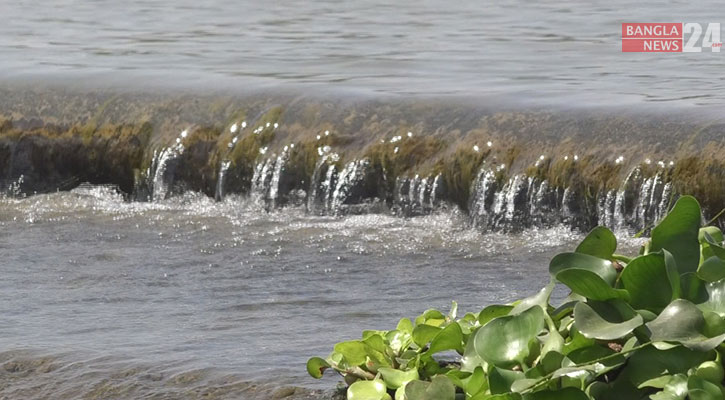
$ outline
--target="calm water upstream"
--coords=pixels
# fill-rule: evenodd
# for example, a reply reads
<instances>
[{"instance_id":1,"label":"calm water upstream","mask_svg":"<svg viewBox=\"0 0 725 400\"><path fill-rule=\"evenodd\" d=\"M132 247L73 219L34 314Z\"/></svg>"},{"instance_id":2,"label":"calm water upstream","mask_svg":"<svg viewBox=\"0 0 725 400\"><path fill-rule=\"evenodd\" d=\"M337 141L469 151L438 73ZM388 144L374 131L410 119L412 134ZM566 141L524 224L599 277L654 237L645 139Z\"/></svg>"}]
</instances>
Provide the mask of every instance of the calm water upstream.
<instances>
[{"instance_id":1,"label":"calm water upstream","mask_svg":"<svg viewBox=\"0 0 725 400\"><path fill-rule=\"evenodd\" d=\"M687 1L528 2L520 0L509 2L382 1L378 0L293 2L289 1L143 0L113 1L42 0L0 3L0 80L15 82L23 80L92 85L222 87L243 90L256 87L300 86L311 91L327 88L395 95L512 97L518 102L621 104L631 102L668 102L680 105L721 104L725 98L725 76L721 73L725 53L621 53L621 22L725 22L722 3L715 0L694 3Z\"/></svg>"},{"instance_id":2,"label":"calm water upstream","mask_svg":"<svg viewBox=\"0 0 725 400\"><path fill-rule=\"evenodd\" d=\"M267 214L239 197L219 204L203 196L189 195L162 203L126 203L103 190L84 190L0 201L0 257L3 269L0 284L0 361L22 360L23 380L6 385L5 394L21 393L42 397L62 393L92 393L93 388L113 376L117 386L134 388L140 394L164 393L180 385L178 374L193 374L195 384L213 386L215 377L230 374L238 379L332 388L337 380L331 377L319 383L306 376L304 364L310 355L327 355L336 341L359 337L362 328L393 328L401 316L413 317L430 306L447 310L451 299L459 301L461 311L476 311L488 303L510 301L535 292L547 282L548 259L557 252L573 248L578 236L563 228L510 235L477 233L451 212L411 219L374 215L339 218L311 216L296 208ZM166 386L148 380L149 373ZM51 364L51 373L37 366Z\"/></svg>"}]
</instances>

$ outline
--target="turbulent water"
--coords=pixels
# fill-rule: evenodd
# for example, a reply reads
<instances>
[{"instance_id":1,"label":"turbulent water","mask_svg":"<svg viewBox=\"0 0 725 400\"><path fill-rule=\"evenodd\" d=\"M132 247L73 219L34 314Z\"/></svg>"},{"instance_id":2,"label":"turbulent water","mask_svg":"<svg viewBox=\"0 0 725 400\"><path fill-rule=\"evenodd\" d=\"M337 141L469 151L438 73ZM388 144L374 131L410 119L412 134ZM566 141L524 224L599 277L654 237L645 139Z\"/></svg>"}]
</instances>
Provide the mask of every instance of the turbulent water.
<instances>
[{"instance_id":1,"label":"turbulent water","mask_svg":"<svg viewBox=\"0 0 725 400\"><path fill-rule=\"evenodd\" d=\"M483 234L467 228L457 213L443 213L407 219L378 215L338 217L314 216L294 207L267 214L252 198L229 197L220 204L205 196L191 194L155 203L124 202L111 187L83 186L73 191L0 201L0 247L3 269L0 284L0 366L0 394L12 397L107 397L176 396L194 398L207 391L238 395L251 392L245 382L274 387L289 385L332 388L336 381L332 376L320 383L306 376L304 364L309 356L327 354L335 341L358 337L363 328L389 329L402 316L412 317L432 306L446 310L451 300L458 300L461 310L476 311L488 303L509 301L534 292L547 281L547 261L557 251L572 248L579 236L568 229L529 230L517 235Z\"/></svg>"},{"instance_id":2,"label":"turbulent water","mask_svg":"<svg viewBox=\"0 0 725 400\"><path fill-rule=\"evenodd\" d=\"M386 94L514 96L519 102L531 100L562 103L619 104L644 101L684 104L722 104L725 91L721 77L722 53L674 54L621 53L621 22L725 22L720 1L698 2L696 8L688 1L640 1L635 5L625 0L594 4L569 1L543 2L480 2L409 1L389 2L374 0L335 2L319 0L302 3L283 1L262 4L255 1L132 0L122 2L107 0L89 2L44 0L31 2L4 1L0 6L0 70L5 80L22 78L90 82L97 86L187 85L242 88L287 85L318 86Z\"/></svg>"}]
</instances>

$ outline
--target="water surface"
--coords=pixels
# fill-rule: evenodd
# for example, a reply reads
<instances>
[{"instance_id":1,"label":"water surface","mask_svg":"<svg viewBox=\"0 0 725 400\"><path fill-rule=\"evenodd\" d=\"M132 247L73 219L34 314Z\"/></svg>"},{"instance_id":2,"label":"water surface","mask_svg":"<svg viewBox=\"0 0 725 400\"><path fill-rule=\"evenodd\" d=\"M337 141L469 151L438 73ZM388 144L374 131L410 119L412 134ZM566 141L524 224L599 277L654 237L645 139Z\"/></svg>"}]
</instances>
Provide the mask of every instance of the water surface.
<instances>
[{"instance_id":1,"label":"water surface","mask_svg":"<svg viewBox=\"0 0 725 400\"><path fill-rule=\"evenodd\" d=\"M408 219L373 214L340 218L312 216L295 207L268 214L244 198L230 198L219 204L204 196L189 194L160 203L126 203L106 190L85 188L80 190L0 201L0 252L4 273L0 285L0 350L4 366L19 355L39 363L47 356L60 366L46 374L34 369L7 387L5 394L20 387L38 387L37 396L56 394L60 385L70 386L86 395L101 381L114 377L118 385L144 386L150 374L169 386L181 375L204 370L205 379L228 375L250 381L332 388L337 380L331 375L320 383L306 376L304 364L309 356L327 356L335 342L359 337L363 329L392 329L401 316L413 317L432 306L447 311L451 300L458 300L461 311L477 311L487 304L506 302L537 292L548 281L547 262L554 253L573 248L579 236L564 228L526 231L520 234L482 234L468 228L462 218L452 211ZM171 389L154 387L143 389L158 394Z\"/></svg>"}]
</instances>

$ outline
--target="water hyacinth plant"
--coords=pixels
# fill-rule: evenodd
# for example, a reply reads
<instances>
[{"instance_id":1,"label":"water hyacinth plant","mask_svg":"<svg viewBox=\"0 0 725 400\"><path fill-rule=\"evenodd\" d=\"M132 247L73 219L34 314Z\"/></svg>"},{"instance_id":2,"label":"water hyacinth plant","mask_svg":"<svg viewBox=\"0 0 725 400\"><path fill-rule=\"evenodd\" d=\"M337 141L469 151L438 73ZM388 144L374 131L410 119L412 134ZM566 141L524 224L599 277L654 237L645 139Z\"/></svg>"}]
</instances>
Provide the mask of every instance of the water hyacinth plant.
<instances>
[{"instance_id":1,"label":"water hyacinth plant","mask_svg":"<svg viewBox=\"0 0 725 400\"><path fill-rule=\"evenodd\" d=\"M725 332L725 253L723 233L716 227L701 227L701 211L698 202L690 196L682 196L664 219L652 230L651 238L635 257L618 255L616 237L605 227L595 228L574 251L557 255L550 261L551 282L536 295L507 305L491 305L476 313L468 313L459 318L455 302L449 314L430 309L413 320L401 319L396 328L389 331L364 331L361 339L338 343L328 358L311 358L306 365L309 375L320 379L326 369L335 370L345 378L348 400L447 400L468 399L531 400L642 399L665 400L688 399L723 399L723 359ZM572 291L563 303L555 308L550 303L550 296L556 281L565 285ZM440 361L442 352L456 352L461 356L454 362Z\"/></svg>"}]
</instances>

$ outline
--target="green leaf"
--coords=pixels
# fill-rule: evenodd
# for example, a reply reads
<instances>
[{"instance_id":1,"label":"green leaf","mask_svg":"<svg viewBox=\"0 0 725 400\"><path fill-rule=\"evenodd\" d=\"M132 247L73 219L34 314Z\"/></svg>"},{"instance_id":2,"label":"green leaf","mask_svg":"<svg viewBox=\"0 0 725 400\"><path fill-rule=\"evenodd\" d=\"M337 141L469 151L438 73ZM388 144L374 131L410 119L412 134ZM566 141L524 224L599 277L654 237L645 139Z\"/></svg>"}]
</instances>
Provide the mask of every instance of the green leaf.
<instances>
[{"instance_id":1,"label":"green leaf","mask_svg":"<svg viewBox=\"0 0 725 400\"><path fill-rule=\"evenodd\" d=\"M623 320L620 314L612 307L608 304L604 303L597 303L597 310L594 310L590 305L583 303L578 303L574 308L574 323L581 334L590 339L609 340L613 340L622 338L630 333L645 322L640 314L636 314L627 320Z\"/></svg>"},{"instance_id":2,"label":"green leaf","mask_svg":"<svg viewBox=\"0 0 725 400\"><path fill-rule=\"evenodd\" d=\"M723 400L723 394L719 386L695 375L691 375L688 379L687 385L688 389L688 396L690 400Z\"/></svg>"},{"instance_id":3,"label":"green leaf","mask_svg":"<svg viewBox=\"0 0 725 400\"><path fill-rule=\"evenodd\" d=\"M618 380L622 379L631 383L635 388L650 380L664 375L673 374L686 374L688 370L698 365L707 360L711 356L707 353L693 350L680 346L665 350L660 350L652 346L648 346L634 352L628 361Z\"/></svg>"},{"instance_id":4,"label":"green leaf","mask_svg":"<svg viewBox=\"0 0 725 400\"><path fill-rule=\"evenodd\" d=\"M676 374L676 375L661 377L662 378L666 378L667 382L664 386L662 391L651 396L650 398L654 400L684 400L688 393L688 380L686 375L682 374Z\"/></svg>"},{"instance_id":5,"label":"green leaf","mask_svg":"<svg viewBox=\"0 0 725 400\"><path fill-rule=\"evenodd\" d=\"M483 326L491 320L498 317L508 315L514 307L509 305L490 305L486 307L479 313L478 318L479 323Z\"/></svg>"},{"instance_id":6,"label":"green leaf","mask_svg":"<svg viewBox=\"0 0 725 400\"><path fill-rule=\"evenodd\" d=\"M322 377L324 370L330 367L329 363L323 359L318 357L313 357L308 360L306 365L307 371L313 378L319 379Z\"/></svg>"},{"instance_id":7,"label":"green leaf","mask_svg":"<svg viewBox=\"0 0 725 400\"><path fill-rule=\"evenodd\" d=\"M651 339L653 342L662 341L679 343L691 349L704 352L713 349L725 340L725 334L709 338L704 335L705 321L702 311L689 301L682 299L678 299L669 304L656 319L648 323L647 326L651 332Z\"/></svg>"},{"instance_id":8,"label":"green leaf","mask_svg":"<svg viewBox=\"0 0 725 400\"><path fill-rule=\"evenodd\" d=\"M406 332L410 334L412 333L413 329L413 325L409 318L402 318L399 322L396 328L396 330L398 330L402 332Z\"/></svg>"},{"instance_id":9,"label":"green leaf","mask_svg":"<svg viewBox=\"0 0 725 400\"><path fill-rule=\"evenodd\" d=\"M451 381L446 377L442 375L439 375L432 378L431 382L425 382L417 380L409 382L405 386L405 396L406 400L455 400L455 387Z\"/></svg>"},{"instance_id":10,"label":"green leaf","mask_svg":"<svg viewBox=\"0 0 725 400\"><path fill-rule=\"evenodd\" d=\"M579 245L576 249L576 253L581 253L608 260L612 259L612 256L616 250L617 246L617 240L613 233L605 227L600 226L593 229Z\"/></svg>"},{"instance_id":11,"label":"green leaf","mask_svg":"<svg viewBox=\"0 0 725 400\"><path fill-rule=\"evenodd\" d=\"M610 261L589 255L578 253L560 253L550 261L549 272L554 278L568 286L573 292L588 298L599 300L605 300L613 298L628 298L627 291L613 288L617 276L617 272Z\"/></svg>"},{"instance_id":12,"label":"green leaf","mask_svg":"<svg viewBox=\"0 0 725 400\"><path fill-rule=\"evenodd\" d=\"M385 383L381 380L372 380L370 381L358 381L349 386L347 393L347 400L383 400L390 399Z\"/></svg>"},{"instance_id":13,"label":"green leaf","mask_svg":"<svg viewBox=\"0 0 725 400\"><path fill-rule=\"evenodd\" d=\"M697 276L701 279L707 282L714 282L725 278L725 261L716 256L711 256L702 262L698 268L697 272Z\"/></svg>"},{"instance_id":14,"label":"green leaf","mask_svg":"<svg viewBox=\"0 0 725 400\"><path fill-rule=\"evenodd\" d=\"M714 226L707 226L699 229L698 236L699 243L704 244L713 242L718 243L722 243L725 239L721 230Z\"/></svg>"},{"instance_id":15,"label":"green leaf","mask_svg":"<svg viewBox=\"0 0 725 400\"><path fill-rule=\"evenodd\" d=\"M701 210L698 202L692 196L681 196L673 208L663 220L652 230L650 246L650 251L655 252L666 248L674 257L680 274L696 271L699 261L699 243L698 239L701 221Z\"/></svg>"},{"instance_id":16,"label":"green leaf","mask_svg":"<svg viewBox=\"0 0 725 400\"><path fill-rule=\"evenodd\" d=\"M613 288L604 281L600 276L593 272L581 269L571 269L562 271L557 274L557 279L569 287L573 292L590 299L602 301L612 299L629 299L629 293L625 290Z\"/></svg>"},{"instance_id":17,"label":"green leaf","mask_svg":"<svg viewBox=\"0 0 725 400\"><path fill-rule=\"evenodd\" d=\"M613 286L617 274L611 262L611 261L585 254L577 253L562 253L555 256L550 262L549 271L552 276L556 278L559 273L565 270L574 269L586 270L594 273L610 286Z\"/></svg>"},{"instance_id":18,"label":"green leaf","mask_svg":"<svg viewBox=\"0 0 725 400\"><path fill-rule=\"evenodd\" d=\"M628 292L630 296L630 302L633 307L637 309L646 309L655 312L659 312L673 300L673 291L679 292L679 275L675 273L673 277L668 272L664 254L660 253L652 253L634 258L624 269L621 274L621 281L623 286ZM671 278L677 281L672 283Z\"/></svg>"},{"instance_id":19,"label":"green leaf","mask_svg":"<svg viewBox=\"0 0 725 400\"><path fill-rule=\"evenodd\" d=\"M536 294L530 297L524 299L517 303L514 307L508 314L515 315L519 314L522 312L527 310L532 307L537 306L541 307L544 311L547 309L550 297L555 285L553 278L549 284L542 289Z\"/></svg>"},{"instance_id":20,"label":"green leaf","mask_svg":"<svg viewBox=\"0 0 725 400\"><path fill-rule=\"evenodd\" d=\"M397 389L402 386L408 382L419 379L418 369L412 369L407 371L403 371L391 368L386 367L378 368L378 371L381 375L387 387L391 389Z\"/></svg>"},{"instance_id":21,"label":"green leaf","mask_svg":"<svg viewBox=\"0 0 725 400\"><path fill-rule=\"evenodd\" d=\"M496 318L478 330L474 338L474 346L476 351L482 359L496 366L504 368L523 363L525 358L529 355L529 343L534 340L544 326L544 311L539 307L533 307L516 316L512 315Z\"/></svg>"},{"instance_id":22,"label":"green leaf","mask_svg":"<svg viewBox=\"0 0 725 400\"><path fill-rule=\"evenodd\" d=\"M444 329L439 331L437 335L431 341L428 351L425 351L427 355L432 356L433 354L448 350L454 350L460 353L463 353L463 334L459 324L454 322L450 324Z\"/></svg>"},{"instance_id":23,"label":"green leaf","mask_svg":"<svg viewBox=\"0 0 725 400\"><path fill-rule=\"evenodd\" d=\"M438 334L443 329L438 327L425 324L421 324L416 326L413 331L412 336L414 342L421 348L425 346L433 340Z\"/></svg>"},{"instance_id":24,"label":"green leaf","mask_svg":"<svg viewBox=\"0 0 725 400\"><path fill-rule=\"evenodd\" d=\"M707 298L704 303L700 304L700 308L717 313L722 317L725 317L725 279L723 279L718 281L709 283L705 285L705 290L707 294Z\"/></svg>"},{"instance_id":25,"label":"green leaf","mask_svg":"<svg viewBox=\"0 0 725 400\"><path fill-rule=\"evenodd\" d=\"M531 394L524 397L525 400L589 400L589 397L585 393L578 389L570 387L566 387L558 390L548 390L536 392Z\"/></svg>"},{"instance_id":26,"label":"green leaf","mask_svg":"<svg viewBox=\"0 0 725 400\"><path fill-rule=\"evenodd\" d=\"M516 371L494 367L490 372L488 377L489 381L489 387L492 394L503 394L511 391L511 387L515 381L525 378L524 372Z\"/></svg>"},{"instance_id":27,"label":"green leaf","mask_svg":"<svg viewBox=\"0 0 725 400\"><path fill-rule=\"evenodd\" d=\"M334 347L334 351L341 354L349 365L360 365L365 363L368 353L368 346L361 341L348 341L337 343Z\"/></svg>"}]
</instances>

